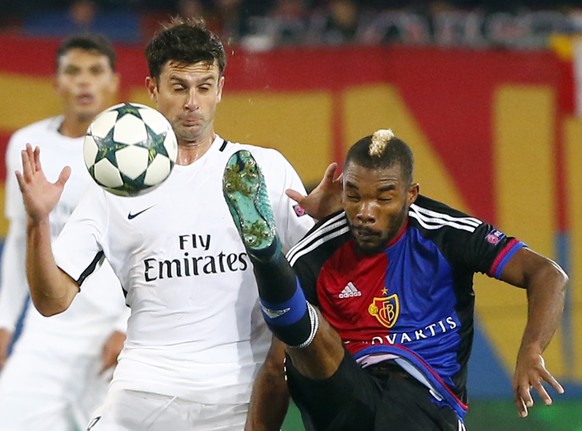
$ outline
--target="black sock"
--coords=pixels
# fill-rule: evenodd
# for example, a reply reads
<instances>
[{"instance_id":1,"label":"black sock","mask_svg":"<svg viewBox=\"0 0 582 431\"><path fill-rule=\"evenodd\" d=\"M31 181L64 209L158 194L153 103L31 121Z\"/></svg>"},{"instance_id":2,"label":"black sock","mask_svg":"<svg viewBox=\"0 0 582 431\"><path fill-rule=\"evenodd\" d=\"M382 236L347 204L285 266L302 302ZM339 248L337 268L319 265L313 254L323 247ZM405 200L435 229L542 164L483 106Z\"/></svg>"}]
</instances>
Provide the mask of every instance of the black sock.
<instances>
[{"instance_id":1,"label":"black sock","mask_svg":"<svg viewBox=\"0 0 582 431\"><path fill-rule=\"evenodd\" d=\"M289 346L302 346L309 343L313 337L317 321L314 310L309 308L303 292L294 272L282 252L278 251L268 262L251 258L254 266L254 271L257 281L262 313L267 324L276 337Z\"/></svg>"}]
</instances>

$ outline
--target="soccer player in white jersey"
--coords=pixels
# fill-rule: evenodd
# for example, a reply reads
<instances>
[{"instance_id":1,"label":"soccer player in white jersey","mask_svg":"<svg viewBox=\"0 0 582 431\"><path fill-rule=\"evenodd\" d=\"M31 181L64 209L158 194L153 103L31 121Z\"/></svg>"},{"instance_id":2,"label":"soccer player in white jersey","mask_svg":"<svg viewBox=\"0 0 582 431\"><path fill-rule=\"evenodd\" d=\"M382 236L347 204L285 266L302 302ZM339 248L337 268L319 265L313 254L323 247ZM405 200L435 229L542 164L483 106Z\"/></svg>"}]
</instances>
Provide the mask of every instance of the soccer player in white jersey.
<instances>
[{"instance_id":1,"label":"soccer player in white jersey","mask_svg":"<svg viewBox=\"0 0 582 431\"><path fill-rule=\"evenodd\" d=\"M183 430L243 430L253 381L269 349L271 336L259 311L257 289L251 265L222 195L222 174L229 157L242 149L250 151L263 169L283 247L292 247L314 224L285 194L287 188L306 192L297 173L281 154L274 150L230 142L216 134L214 127L215 112L222 96L226 55L221 42L200 20L186 20L175 20L155 35L146 50L149 71L146 86L152 101L171 123L179 143L178 161L167 180L155 190L134 198L119 197L102 190L92 190L83 199L51 248L46 221L48 213L58 200L71 170L65 168L56 182L47 181L38 162L39 151L30 146L22 153L23 169L17 177L30 220L27 231L29 280L34 304L42 314L50 315L66 309L80 289L84 290L84 277L90 273L99 257L104 255L121 281L131 313L126 340L105 403L88 427L93 431L122 430L178 431Z\"/></svg>"},{"instance_id":2,"label":"soccer player in white jersey","mask_svg":"<svg viewBox=\"0 0 582 431\"><path fill-rule=\"evenodd\" d=\"M0 359L0 430L72 431L86 425L95 409L105 396L110 375L103 372L114 365L124 340L128 312L120 285L109 265L105 265L83 284L83 293L76 298L66 312L50 318L42 317L33 306L27 308L21 335L15 342L12 353L5 363L9 343L28 294L25 270L26 225L27 217L14 175L8 175L6 186L6 215L10 223L3 253L0 293ZM57 179L64 163L73 167L73 175L64 190L61 199L46 219L47 240L55 239L88 186L97 188L83 165L82 146L87 127L97 113L111 105L118 88L118 77L115 71L115 54L108 40L101 37L84 35L69 38L61 44L56 54L55 88L63 106L63 115L40 121L19 130L11 137L6 156L7 172L21 169L21 152L29 142L42 148L42 164L47 178Z\"/></svg>"}]
</instances>

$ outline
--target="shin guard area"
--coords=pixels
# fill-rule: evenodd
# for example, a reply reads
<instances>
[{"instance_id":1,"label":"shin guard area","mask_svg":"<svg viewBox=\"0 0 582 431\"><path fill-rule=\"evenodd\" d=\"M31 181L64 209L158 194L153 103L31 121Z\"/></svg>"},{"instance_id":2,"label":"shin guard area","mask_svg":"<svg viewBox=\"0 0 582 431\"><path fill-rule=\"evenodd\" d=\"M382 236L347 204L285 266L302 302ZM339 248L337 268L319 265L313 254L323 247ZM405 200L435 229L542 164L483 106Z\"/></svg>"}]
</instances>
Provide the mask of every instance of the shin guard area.
<instances>
[{"instance_id":1,"label":"shin guard area","mask_svg":"<svg viewBox=\"0 0 582 431\"><path fill-rule=\"evenodd\" d=\"M304 347L310 343L314 336L317 329L317 315L314 308L307 302L301 289L298 287L294 294L289 300L277 304L269 303L261 299L261 310L264 318L267 324L275 336L281 341L291 347Z\"/></svg>"}]
</instances>

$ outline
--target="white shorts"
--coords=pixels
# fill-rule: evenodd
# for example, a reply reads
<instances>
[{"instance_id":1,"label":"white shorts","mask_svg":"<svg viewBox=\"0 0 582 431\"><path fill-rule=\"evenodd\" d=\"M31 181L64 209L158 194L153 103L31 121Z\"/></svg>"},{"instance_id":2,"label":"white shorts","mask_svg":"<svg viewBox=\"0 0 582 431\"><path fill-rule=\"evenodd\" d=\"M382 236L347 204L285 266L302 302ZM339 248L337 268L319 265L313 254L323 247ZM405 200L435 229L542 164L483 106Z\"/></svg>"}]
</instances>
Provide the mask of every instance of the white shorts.
<instances>
[{"instance_id":1,"label":"white shorts","mask_svg":"<svg viewBox=\"0 0 582 431\"><path fill-rule=\"evenodd\" d=\"M249 404L202 404L175 397L146 392L115 388L110 390L103 406L97 410L94 418L87 427L87 431L190 431L243 431L245 423Z\"/></svg>"}]
</instances>

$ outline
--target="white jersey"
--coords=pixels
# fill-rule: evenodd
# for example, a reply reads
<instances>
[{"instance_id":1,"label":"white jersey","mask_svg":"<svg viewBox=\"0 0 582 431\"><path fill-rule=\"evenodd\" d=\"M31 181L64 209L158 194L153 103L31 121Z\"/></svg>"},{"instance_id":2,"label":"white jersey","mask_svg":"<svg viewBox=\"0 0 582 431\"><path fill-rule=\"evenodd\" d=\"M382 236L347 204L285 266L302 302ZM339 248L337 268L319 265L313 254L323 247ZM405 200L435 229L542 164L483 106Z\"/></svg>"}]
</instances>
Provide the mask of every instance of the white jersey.
<instances>
[{"instance_id":1,"label":"white jersey","mask_svg":"<svg viewBox=\"0 0 582 431\"><path fill-rule=\"evenodd\" d=\"M121 197L102 191L92 190L79 205L54 245L54 253L58 265L73 278L82 282L84 276L90 273L97 258L103 253L120 279L131 311L125 347L114 375L113 387L174 396L202 403L245 403L249 401L252 382L267 353L271 337L258 308L258 292L251 265L222 194L222 176L228 158L241 148L251 151L263 171L281 240L286 248L295 244L313 225L313 220L300 212L285 194L286 188L305 191L298 174L277 150L226 142L217 136L210 149L197 161L187 166L176 165L167 180L155 190L134 198Z\"/></svg>"},{"instance_id":2,"label":"white jersey","mask_svg":"<svg viewBox=\"0 0 582 431\"><path fill-rule=\"evenodd\" d=\"M63 117L55 117L32 124L14 133L9 142L6 157L7 169L5 214L10 222L3 253L0 293L0 326L13 331L28 294L28 287L25 274L26 214L14 172L22 171L21 152L27 143L41 148L41 162L47 179L54 182L65 165L72 167L72 174L64 189L61 199L50 215L51 237L56 237L88 187L98 188L91 179L83 162L82 147L84 138L68 138L57 132ZM109 265L104 265L94 276L87 280L82 293L78 294L67 311L49 318L41 316L33 306L28 307L20 342L40 343L66 352L98 356L106 339L115 329L124 331L128 313L119 282Z\"/></svg>"}]
</instances>

